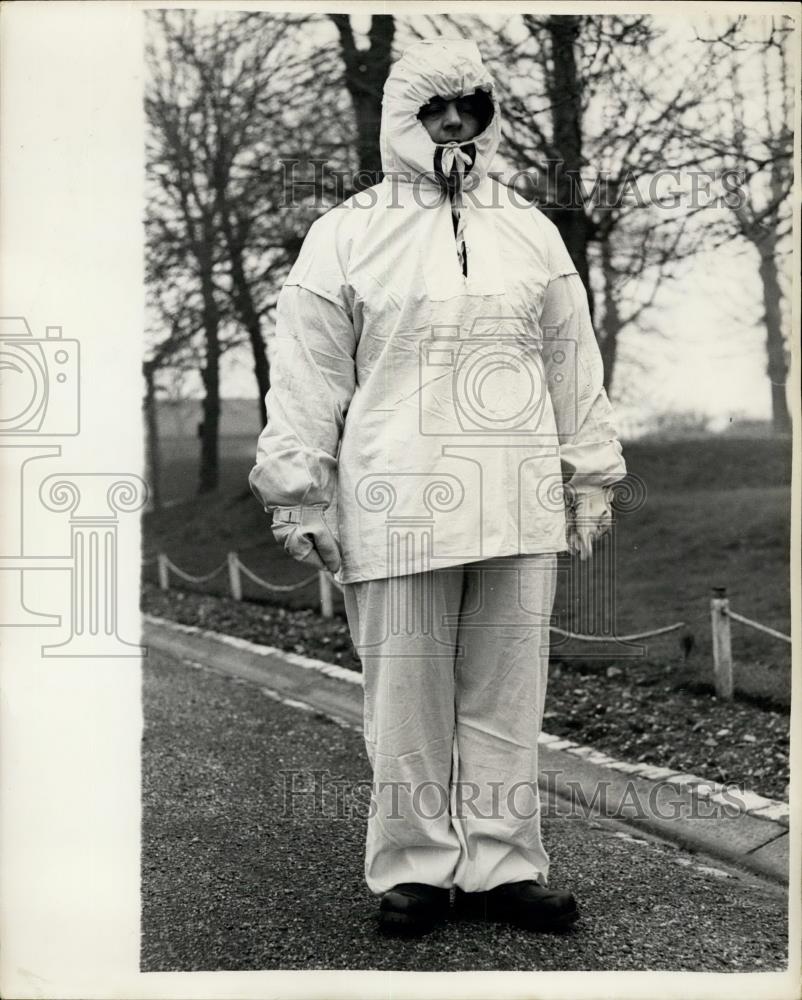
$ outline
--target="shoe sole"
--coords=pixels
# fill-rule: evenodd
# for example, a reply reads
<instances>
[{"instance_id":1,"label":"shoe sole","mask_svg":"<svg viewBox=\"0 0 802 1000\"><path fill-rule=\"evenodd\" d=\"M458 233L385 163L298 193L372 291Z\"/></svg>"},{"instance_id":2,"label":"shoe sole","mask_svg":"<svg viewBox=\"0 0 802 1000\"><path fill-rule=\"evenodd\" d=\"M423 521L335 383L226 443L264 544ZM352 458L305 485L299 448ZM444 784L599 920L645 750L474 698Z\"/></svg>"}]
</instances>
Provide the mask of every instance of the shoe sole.
<instances>
[{"instance_id":1,"label":"shoe sole","mask_svg":"<svg viewBox=\"0 0 802 1000\"><path fill-rule=\"evenodd\" d=\"M469 921L495 923L506 923L527 930L538 932L563 931L572 927L579 920L579 913L578 908L550 918L538 918L529 916L512 914L477 904L473 906L462 904L454 909L455 918Z\"/></svg>"}]
</instances>

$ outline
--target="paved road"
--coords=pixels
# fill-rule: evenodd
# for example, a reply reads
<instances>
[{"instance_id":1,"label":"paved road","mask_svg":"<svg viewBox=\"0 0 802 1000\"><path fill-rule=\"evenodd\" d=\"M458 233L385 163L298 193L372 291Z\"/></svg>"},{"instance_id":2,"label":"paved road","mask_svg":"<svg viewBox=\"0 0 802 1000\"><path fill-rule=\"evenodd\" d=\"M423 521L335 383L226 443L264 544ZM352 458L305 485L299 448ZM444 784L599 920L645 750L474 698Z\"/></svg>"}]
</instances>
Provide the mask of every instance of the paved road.
<instances>
[{"instance_id":1,"label":"paved road","mask_svg":"<svg viewBox=\"0 0 802 1000\"><path fill-rule=\"evenodd\" d=\"M380 939L375 924L376 901L362 881L365 787L370 775L360 734L313 713L278 702L260 688L150 650L145 665L142 970L379 969L432 971L481 970L622 970L775 971L785 967L787 942L785 894L774 886L696 858L672 846L631 836L623 827L592 820L544 819L544 838L552 859L551 884L573 888L584 915L571 934L537 935L498 925L451 923L418 941ZM295 791L292 810L286 791L293 780ZM350 794L336 779L352 782Z\"/></svg>"}]
</instances>

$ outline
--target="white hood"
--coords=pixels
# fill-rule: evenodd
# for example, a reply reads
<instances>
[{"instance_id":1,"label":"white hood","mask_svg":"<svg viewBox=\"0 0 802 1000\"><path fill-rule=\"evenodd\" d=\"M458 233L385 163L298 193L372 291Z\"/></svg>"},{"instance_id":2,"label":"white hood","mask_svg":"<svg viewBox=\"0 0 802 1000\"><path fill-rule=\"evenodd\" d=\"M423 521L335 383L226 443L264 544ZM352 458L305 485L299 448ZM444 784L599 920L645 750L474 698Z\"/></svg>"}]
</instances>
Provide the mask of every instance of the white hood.
<instances>
[{"instance_id":1,"label":"white hood","mask_svg":"<svg viewBox=\"0 0 802 1000\"><path fill-rule=\"evenodd\" d=\"M476 154L475 162L465 178L465 189L471 189L485 177L498 146L500 137L500 109L495 95L493 80L484 66L478 48L473 41L438 39L418 42L406 50L393 66L385 84L380 139L382 167L386 174L414 181L422 175L435 180L435 155L439 146L475 146ZM485 130L469 142L440 144L434 142L417 116L420 108L436 96L452 99L474 93L478 89L488 92L493 102L493 116Z\"/></svg>"}]
</instances>

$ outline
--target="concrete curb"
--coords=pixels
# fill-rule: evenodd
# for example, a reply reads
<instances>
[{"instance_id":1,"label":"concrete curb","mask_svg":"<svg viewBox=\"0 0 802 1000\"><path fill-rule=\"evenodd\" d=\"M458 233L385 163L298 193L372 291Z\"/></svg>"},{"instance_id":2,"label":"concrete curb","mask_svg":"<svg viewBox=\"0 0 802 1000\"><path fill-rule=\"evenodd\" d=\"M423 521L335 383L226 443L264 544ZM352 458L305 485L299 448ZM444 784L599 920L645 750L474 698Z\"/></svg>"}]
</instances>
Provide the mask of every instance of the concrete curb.
<instances>
[{"instance_id":1,"label":"concrete curb","mask_svg":"<svg viewBox=\"0 0 802 1000\"><path fill-rule=\"evenodd\" d=\"M542 732L539 741L541 785L548 808L545 814L569 818L601 816L620 820L686 847L732 863L782 883L789 881L789 807L786 803L662 767L616 760L592 748ZM289 702L301 703L361 731L362 723L362 675L336 665L148 615L143 615L143 643L167 653L194 660L217 672L257 683Z\"/></svg>"}]
</instances>

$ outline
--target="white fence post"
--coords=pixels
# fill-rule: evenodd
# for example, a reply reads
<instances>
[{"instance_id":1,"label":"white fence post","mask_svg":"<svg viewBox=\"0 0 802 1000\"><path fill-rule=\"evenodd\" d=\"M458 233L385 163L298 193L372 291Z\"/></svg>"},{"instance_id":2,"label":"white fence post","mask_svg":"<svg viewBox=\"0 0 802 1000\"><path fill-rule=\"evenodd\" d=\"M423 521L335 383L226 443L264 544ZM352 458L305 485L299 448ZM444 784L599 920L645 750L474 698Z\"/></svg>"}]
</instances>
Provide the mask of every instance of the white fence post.
<instances>
[{"instance_id":1,"label":"white fence post","mask_svg":"<svg viewBox=\"0 0 802 1000\"><path fill-rule=\"evenodd\" d=\"M242 601L242 590L239 559L236 552L228 552L227 559L230 589L232 597L238 601Z\"/></svg>"},{"instance_id":2,"label":"white fence post","mask_svg":"<svg viewBox=\"0 0 802 1000\"><path fill-rule=\"evenodd\" d=\"M168 558L165 553L159 553L157 556L158 577L160 589L167 591L169 588L169 573Z\"/></svg>"},{"instance_id":3,"label":"white fence post","mask_svg":"<svg viewBox=\"0 0 802 1000\"><path fill-rule=\"evenodd\" d=\"M324 618L333 618L333 598L331 581L327 572L321 570L319 573L319 587L320 591L321 611Z\"/></svg>"},{"instance_id":4,"label":"white fence post","mask_svg":"<svg viewBox=\"0 0 802 1000\"><path fill-rule=\"evenodd\" d=\"M713 589L713 596L711 600L711 620L715 683L715 689L717 697L727 700L731 700L733 696L733 679L730 624L729 613L729 603L726 593L726 588L718 587Z\"/></svg>"}]
</instances>

